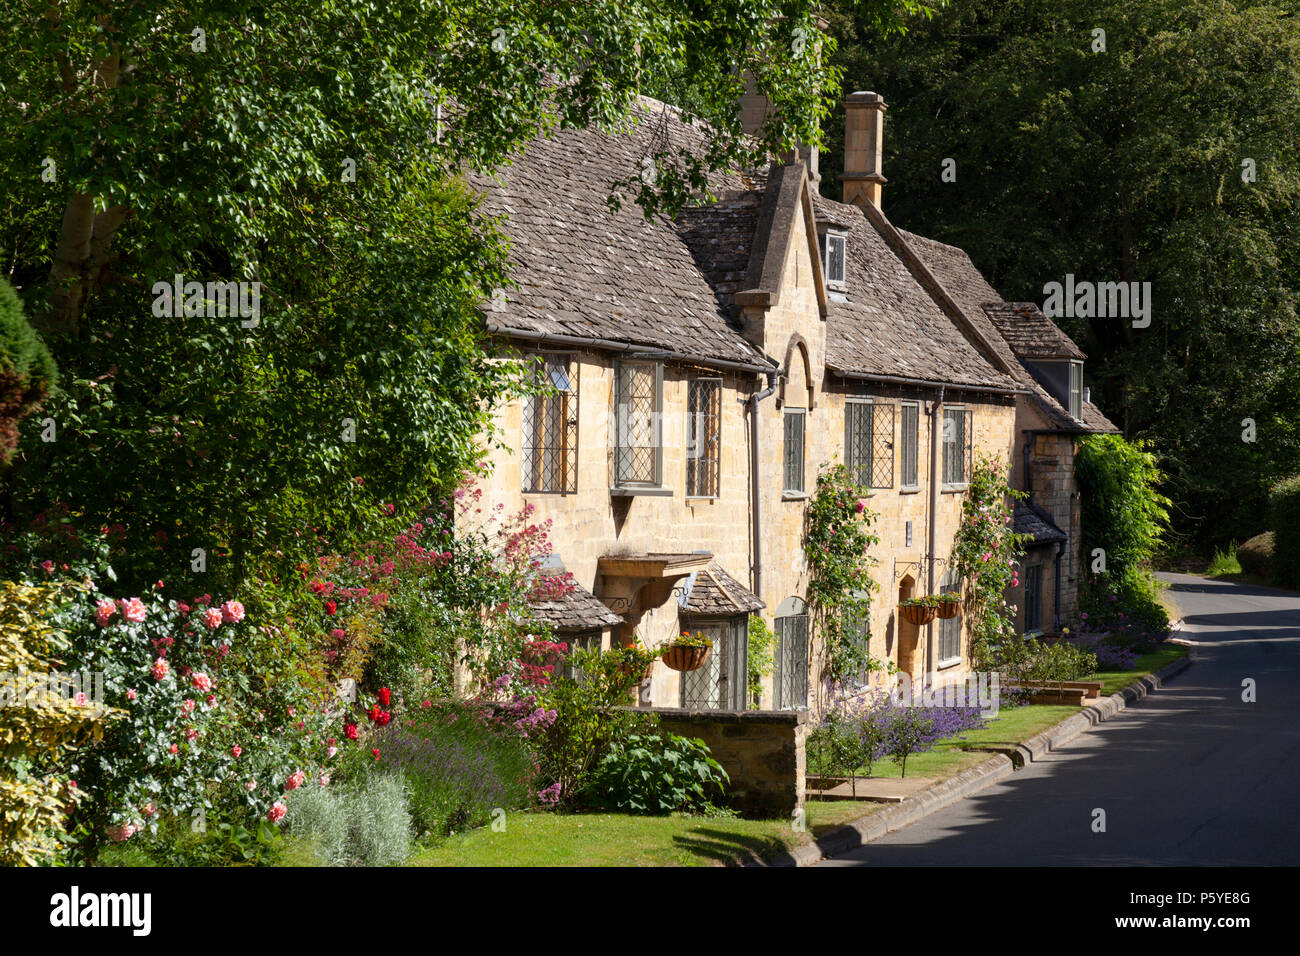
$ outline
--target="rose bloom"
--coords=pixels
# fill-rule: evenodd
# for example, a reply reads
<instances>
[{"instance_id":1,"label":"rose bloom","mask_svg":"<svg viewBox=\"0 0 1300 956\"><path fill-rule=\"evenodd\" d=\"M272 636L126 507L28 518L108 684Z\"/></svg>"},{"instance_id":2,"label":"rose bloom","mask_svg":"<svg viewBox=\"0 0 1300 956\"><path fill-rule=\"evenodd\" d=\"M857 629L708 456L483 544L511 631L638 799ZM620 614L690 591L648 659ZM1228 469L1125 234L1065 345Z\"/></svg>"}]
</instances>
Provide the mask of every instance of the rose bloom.
<instances>
[{"instance_id":1,"label":"rose bloom","mask_svg":"<svg viewBox=\"0 0 1300 956\"><path fill-rule=\"evenodd\" d=\"M197 672L191 675L191 679L193 686L201 692L206 693L210 691L212 686L211 680L205 673Z\"/></svg>"},{"instance_id":2,"label":"rose bloom","mask_svg":"<svg viewBox=\"0 0 1300 956\"><path fill-rule=\"evenodd\" d=\"M206 701L209 706L215 706L217 699L216 694L209 694Z\"/></svg>"},{"instance_id":3,"label":"rose bloom","mask_svg":"<svg viewBox=\"0 0 1300 956\"><path fill-rule=\"evenodd\" d=\"M197 739L200 733L194 728L189 728L186 732L186 740L193 741Z\"/></svg>"},{"instance_id":4,"label":"rose bloom","mask_svg":"<svg viewBox=\"0 0 1300 956\"><path fill-rule=\"evenodd\" d=\"M155 679L160 681L166 678L169 672L169 664L160 656L154 663L151 668L151 672Z\"/></svg>"},{"instance_id":5,"label":"rose bloom","mask_svg":"<svg viewBox=\"0 0 1300 956\"><path fill-rule=\"evenodd\" d=\"M276 801L267 813L267 818L270 823L277 823L287 814L287 806L281 801Z\"/></svg>"},{"instance_id":6,"label":"rose bloom","mask_svg":"<svg viewBox=\"0 0 1300 956\"><path fill-rule=\"evenodd\" d=\"M196 703L193 699L185 699L182 704L182 708L183 713L188 714L194 710Z\"/></svg>"},{"instance_id":7,"label":"rose bloom","mask_svg":"<svg viewBox=\"0 0 1300 956\"><path fill-rule=\"evenodd\" d=\"M127 700L132 701L137 700L137 691L134 689L129 689L126 694Z\"/></svg>"},{"instance_id":8,"label":"rose bloom","mask_svg":"<svg viewBox=\"0 0 1300 956\"><path fill-rule=\"evenodd\" d=\"M77 692L75 696L74 701L77 706L86 706L88 702L87 695L83 692Z\"/></svg>"},{"instance_id":9,"label":"rose bloom","mask_svg":"<svg viewBox=\"0 0 1300 956\"><path fill-rule=\"evenodd\" d=\"M242 621L245 616L245 610L243 604L237 601L231 600L224 603L220 608L224 621L228 623L236 623Z\"/></svg>"},{"instance_id":10,"label":"rose bloom","mask_svg":"<svg viewBox=\"0 0 1300 956\"><path fill-rule=\"evenodd\" d=\"M246 789L253 791L256 787L256 782L251 780L245 783Z\"/></svg>"},{"instance_id":11,"label":"rose bloom","mask_svg":"<svg viewBox=\"0 0 1300 956\"><path fill-rule=\"evenodd\" d=\"M357 726L349 723L345 725L345 735L348 739L355 740L359 737Z\"/></svg>"},{"instance_id":12,"label":"rose bloom","mask_svg":"<svg viewBox=\"0 0 1300 956\"><path fill-rule=\"evenodd\" d=\"M143 811L146 817L149 817L154 815L156 811L155 805L151 802L144 805Z\"/></svg>"},{"instance_id":13,"label":"rose bloom","mask_svg":"<svg viewBox=\"0 0 1300 956\"><path fill-rule=\"evenodd\" d=\"M118 602L123 615L129 622L138 623L145 621L147 611L142 601L137 597L128 600L123 599Z\"/></svg>"},{"instance_id":14,"label":"rose bloom","mask_svg":"<svg viewBox=\"0 0 1300 956\"><path fill-rule=\"evenodd\" d=\"M304 771L298 770L286 779L286 789L291 791L296 789L304 783L306 778Z\"/></svg>"},{"instance_id":15,"label":"rose bloom","mask_svg":"<svg viewBox=\"0 0 1300 956\"><path fill-rule=\"evenodd\" d=\"M105 627L111 617L115 614L117 609L115 603L109 599L104 599L97 602L95 614L97 624L101 627Z\"/></svg>"},{"instance_id":16,"label":"rose bloom","mask_svg":"<svg viewBox=\"0 0 1300 956\"><path fill-rule=\"evenodd\" d=\"M325 601L325 609L327 614L332 615L336 614L337 604L333 599Z\"/></svg>"},{"instance_id":17,"label":"rose bloom","mask_svg":"<svg viewBox=\"0 0 1300 956\"><path fill-rule=\"evenodd\" d=\"M174 743L169 746L169 752L174 755L178 753L178 749L179 749L177 744Z\"/></svg>"},{"instance_id":18,"label":"rose bloom","mask_svg":"<svg viewBox=\"0 0 1300 956\"><path fill-rule=\"evenodd\" d=\"M235 758L239 758L242 752L242 748L238 745L234 745L231 749L232 754Z\"/></svg>"},{"instance_id":19,"label":"rose bloom","mask_svg":"<svg viewBox=\"0 0 1300 956\"><path fill-rule=\"evenodd\" d=\"M322 773L319 778L319 786L324 787L328 786L330 782L330 777L327 773Z\"/></svg>"},{"instance_id":20,"label":"rose bloom","mask_svg":"<svg viewBox=\"0 0 1300 956\"><path fill-rule=\"evenodd\" d=\"M381 726L385 726L391 721L391 713L382 711L376 716L376 722Z\"/></svg>"},{"instance_id":21,"label":"rose bloom","mask_svg":"<svg viewBox=\"0 0 1300 956\"><path fill-rule=\"evenodd\" d=\"M378 699L380 704L385 707L389 707L391 700L391 692L389 688L385 687L381 687L377 694Z\"/></svg>"},{"instance_id":22,"label":"rose bloom","mask_svg":"<svg viewBox=\"0 0 1300 956\"><path fill-rule=\"evenodd\" d=\"M333 758L337 754L338 750L337 746L330 745L327 751L327 758Z\"/></svg>"},{"instance_id":23,"label":"rose bloom","mask_svg":"<svg viewBox=\"0 0 1300 956\"><path fill-rule=\"evenodd\" d=\"M219 608L214 608L208 607L202 614L202 618L205 624L211 629L215 630L223 623L223 614Z\"/></svg>"}]
</instances>

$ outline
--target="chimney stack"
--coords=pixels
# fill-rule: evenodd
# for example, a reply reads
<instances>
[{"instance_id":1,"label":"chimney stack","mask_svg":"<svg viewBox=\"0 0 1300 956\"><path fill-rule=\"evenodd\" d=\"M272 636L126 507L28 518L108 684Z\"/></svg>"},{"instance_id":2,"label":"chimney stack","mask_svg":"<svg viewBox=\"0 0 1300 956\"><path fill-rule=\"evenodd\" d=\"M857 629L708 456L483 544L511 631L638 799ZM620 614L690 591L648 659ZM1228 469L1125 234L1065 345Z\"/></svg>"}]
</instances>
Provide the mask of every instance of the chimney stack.
<instances>
[{"instance_id":1,"label":"chimney stack","mask_svg":"<svg viewBox=\"0 0 1300 956\"><path fill-rule=\"evenodd\" d=\"M846 119L844 168L841 178L843 189L843 202L863 206L868 202L880 210L882 189L886 181L882 170L883 119L887 106L881 95L868 91L859 91L849 95L844 101Z\"/></svg>"},{"instance_id":2,"label":"chimney stack","mask_svg":"<svg viewBox=\"0 0 1300 956\"><path fill-rule=\"evenodd\" d=\"M752 76L746 74L746 89L741 98L740 107L742 125L746 134L756 135L762 127L772 109L770 102L767 96L757 91ZM806 166L811 188L814 192L818 192L820 183L819 166L819 153L815 146L800 145L798 149L782 157L782 162L789 164L800 161Z\"/></svg>"}]
</instances>

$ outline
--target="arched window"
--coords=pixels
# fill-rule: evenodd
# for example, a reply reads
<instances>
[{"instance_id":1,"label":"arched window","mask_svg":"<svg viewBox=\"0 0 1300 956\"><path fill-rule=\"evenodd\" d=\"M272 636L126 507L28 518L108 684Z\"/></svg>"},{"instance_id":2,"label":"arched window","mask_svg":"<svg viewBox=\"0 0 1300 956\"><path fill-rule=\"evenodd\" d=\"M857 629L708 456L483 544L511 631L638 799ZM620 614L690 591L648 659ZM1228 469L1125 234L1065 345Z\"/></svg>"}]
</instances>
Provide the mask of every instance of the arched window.
<instances>
[{"instance_id":1,"label":"arched window","mask_svg":"<svg viewBox=\"0 0 1300 956\"><path fill-rule=\"evenodd\" d=\"M938 665L951 664L961 659L961 628L962 616L960 613L949 619L938 618ZM940 586L940 593L960 593L961 578L955 570L949 570L942 580Z\"/></svg>"},{"instance_id":2,"label":"arched window","mask_svg":"<svg viewBox=\"0 0 1300 956\"><path fill-rule=\"evenodd\" d=\"M807 707L808 685L808 615L806 602L796 596L791 596L781 603L776 611L775 626L777 641L774 682L775 709L794 709Z\"/></svg>"}]
</instances>

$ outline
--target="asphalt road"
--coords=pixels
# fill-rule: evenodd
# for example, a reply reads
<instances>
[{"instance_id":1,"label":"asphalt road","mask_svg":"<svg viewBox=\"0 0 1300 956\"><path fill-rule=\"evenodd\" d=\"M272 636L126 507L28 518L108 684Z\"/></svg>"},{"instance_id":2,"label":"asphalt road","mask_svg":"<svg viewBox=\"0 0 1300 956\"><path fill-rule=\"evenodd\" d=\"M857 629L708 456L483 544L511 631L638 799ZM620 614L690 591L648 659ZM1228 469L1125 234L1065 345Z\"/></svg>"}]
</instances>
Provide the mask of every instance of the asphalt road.
<instances>
[{"instance_id":1,"label":"asphalt road","mask_svg":"<svg viewBox=\"0 0 1300 956\"><path fill-rule=\"evenodd\" d=\"M884 838L820 865L826 866L1031 865L1298 865L1300 854L1300 595L1185 575L1162 575L1185 620L1178 638L1191 644L1194 664L1155 693L999 783ZM1243 702L1243 679L1255 681L1256 702ZM1095 809L1105 810L1105 832L1093 832Z\"/></svg>"}]
</instances>

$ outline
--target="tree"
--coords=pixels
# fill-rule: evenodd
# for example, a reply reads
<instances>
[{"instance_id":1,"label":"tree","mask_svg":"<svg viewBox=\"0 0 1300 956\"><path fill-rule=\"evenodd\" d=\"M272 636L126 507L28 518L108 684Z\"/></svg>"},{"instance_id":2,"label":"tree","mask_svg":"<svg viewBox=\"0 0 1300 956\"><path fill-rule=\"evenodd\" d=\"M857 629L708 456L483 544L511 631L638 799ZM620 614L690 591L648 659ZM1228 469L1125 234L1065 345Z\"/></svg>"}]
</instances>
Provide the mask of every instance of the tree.
<instances>
[{"instance_id":1,"label":"tree","mask_svg":"<svg viewBox=\"0 0 1300 956\"><path fill-rule=\"evenodd\" d=\"M1267 487L1300 467L1300 392L1295 359L1300 350L1300 247L1294 229L1300 207L1300 155L1294 119L1300 109L1300 20L1280 1L1243 7L1217 0L1149 0L1103 3L958 1L896 42L855 35L853 16L832 18L841 42L837 59L852 87L870 86L884 94L890 106L886 138L887 212L899 224L965 248L1006 299L1044 301L1044 285L1071 273L1083 281L1152 282L1153 309L1149 328L1112 318L1060 320L1086 351L1094 399L1133 439L1148 439L1161 460L1178 527L1210 545L1248 536L1262 527ZM838 173L833 141L823 171L831 189ZM955 161L956 181L942 178L945 160Z\"/></svg>"},{"instance_id":2,"label":"tree","mask_svg":"<svg viewBox=\"0 0 1300 956\"><path fill-rule=\"evenodd\" d=\"M640 89L651 86L715 128L701 156L663 147L628 172L625 193L652 214L673 212L720 167L751 166L802 141L813 142L836 78L811 0L735 0L721 7L679 0L656 4L401 0L377 7L337 1L48 4L23 0L5 7L0 53L7 70L0 93L0 179L4 184L0 237L13 276L66 375L51 405L57 440L43 443L28 432L4 505L19 524L56 506L92 527L121 525L128 578L195 570L239 580L251 555L279 553L287 563L309 554L310 528L329 527L336 541L365 537L381 507L424 504L434 487L450 487L476 462L490 404L523 383L489 358L480 334L479 303L507 283L502 242L459 178L465 169L490 170L536 136L562 126L618 127L628 121ZM756 141L744 138L735 106L748 76L777 108ZM888 27L894 2L861 3L863 14Z\"/></svg>"}]
</instances>

